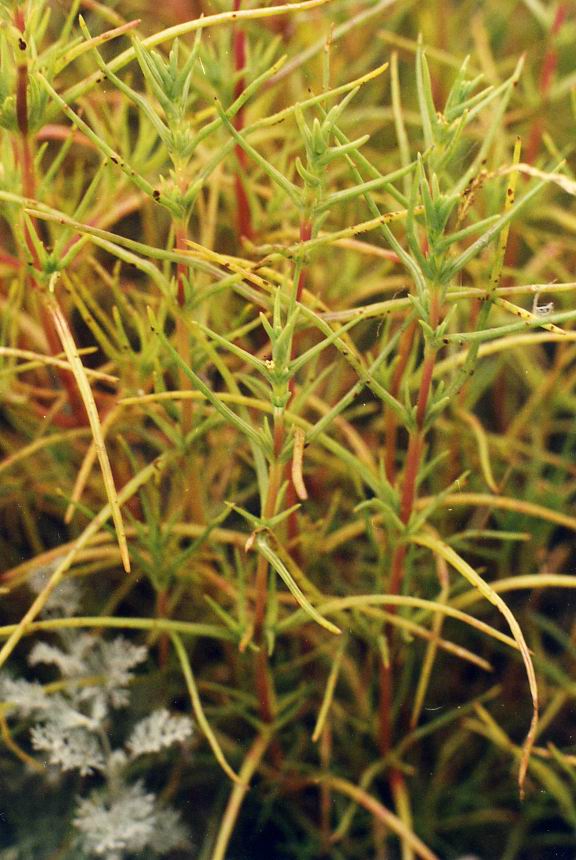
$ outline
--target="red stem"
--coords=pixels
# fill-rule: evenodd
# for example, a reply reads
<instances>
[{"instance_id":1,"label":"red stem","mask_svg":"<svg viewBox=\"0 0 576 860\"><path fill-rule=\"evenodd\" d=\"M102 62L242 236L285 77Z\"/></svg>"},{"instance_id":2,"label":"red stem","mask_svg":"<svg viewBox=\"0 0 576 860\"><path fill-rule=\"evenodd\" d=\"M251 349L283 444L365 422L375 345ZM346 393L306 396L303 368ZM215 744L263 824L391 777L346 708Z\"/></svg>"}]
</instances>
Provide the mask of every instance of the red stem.
<instances>
[{"instance_id":1,"label":"red stem","mask_svg":"<svg viewBox=\"0 0 576 860\"><path fill-rule=\"evenodd\" d=\"M269 671L268 668L268 658L265 643L262 643L259 651L256 656L256 686L260 709L260 714L263 721L267 723L271 723L274 717Z\"/></svg>"},{"instance_id":2,"label":"red stem","mask_svg":"<svg viewBox=\"0 0 576 860\"><path fill-rule=\"evenodd\" d=\"M268 669L268 660L266 650L266 644L263 640L263 631L266 607L268 574L268 563L261 554L258 558L256 573L256 599L254 617L254 636L260 647L256 662L256 682L262 718L269 723L273 719L274 710L271 678ZM269 484L263 514L266 519L273 516L283 473L288 481L287 499L289 506L295 502L296 496L289 463L284 471L279 463L279 459L284 439L285 428L283 418L276 418L274 425L273 440L275 461L270 471ZM290 542L296 541L298 534L298 522L295 511L289 518L287 528ZM312 235L312 223L306 218L300 225L300 242L309 241ZM301 300L306 280L306 270L304 266L299 275L296 293L296 302ZM294 395L295 384L293 378L289 384L290 396ZM291 352L291 358L295 356L295 344L293 340ZM235 8L239 7L239 0L235 0ZM298 562L298 552L296 548L295 557Z\"/></svg>"},{"instance_id":3,"label":"red stem","mask_svg":"<svg viewBox=\"0 0 576 860\"><path fill-rule=\"evenodd\" d=\"M436 351L431 351L425 358L423 368L416 415L416 423L419 431L421 430L424 424L430 391L432 378L436 357Z\"/></svg>"},{"instance_id":4,"label":"red stem","mask_svg":"<svg viewBox=\"0 0 576 860\"><path fill-rule=\"evenodd\" d=\"M19 269L20 265L20 261L15 257L4 250L0 249L0 264L8 267L12 269Z\"/></svg>"},{"instance_id":5,"label":"red stem","mask_svg":"<svg viewBox=\"0 0 576 860\"><path fill-rule=\"evenodd\" d=\"M187 275L187 267L185 263L178 262L177 265L177 302L181 309L185 303L185 279ZM187 246L187 229L185 225L180 224L176 228L175 245L176 251L186 250Z\"/></svg>"},{"instance_id":6,"label":"red stem","mask_svg":"<svg viewBox=\"0 0 576 860\"><path fill-rule=\"evenodd\" d=\"M398 353L399 359L392 377L390 391L393 397L397 397L409 358L416 329L416 323L412 323L404 332L399 342ZM388 407L385 416L385 468L387 477L390 483L394 483L396 470L395 462L397 435L397 418L394 412Z\"/></svg>"},{"instance_id":7,"label":"red stem","mask_svg":"<svg viewBox=\"0 0 576 860\"><path fill-rule=\"evenodd\" d=\"M303 243L311 240L312 234L312 222L307 219L303 219L300 225L300 242ZM307 277L307 267L303 266L299 276L296 294L296 301L300 303L305 286Z\"/></svg>"},{"instance_id":8,"label":"red stem","mask_svg":"<svg viewBox=\"0 0 576 860\"><path fill-rule=\"evenodd\" d=\"M432 386L432 380L437 352L436 347L427 347L418 394L416 417L416 427L411 431L404 473L400 506L400 518L403 524L407 526L413 511L417 493L417 480L424 443L426 414ZM381 755L386 755L390 748L392 733L391 719L393 672L392 656L387 667L382 663L380 672L379 729L378 739ZM398 543L393 552L388 593L398 594L402 585L407 547L405 543ZM434 330L440 321L441 311L438 294L434 289L431 298L430 316L429 323Z\"/></svg>"},{"instance_id":9,"label":"red stem","mask_svg":"<svg viewBox=\"0 0 576 860\"><path fill-rule=\"evenodd\" d=\"M27 64L19 64L17 71L16 98L16 114L18 127L22 136L26 138L28 134L28 117L27 94L27 85L28 75Z\"/></svg>"},{"instance_id":10,"label":"red stem","mask_svg":"<svg viewBox=\"0 0 576 860\"><path fill-rule=\"evenodd\" d=\"M392 717L392 675L391 664L385 665L382 659L380 663L379 682L379 710L378 733L378 745L381 755L385 756L388 752L391 746Z\"/></svg>"},{"instance_id":11,"label":"red stem","mask_svg":"<svg viewBox=\"0 0 576 860\"><path fill-rule=\"evenodd\" d=\"M165 668L168 662L169 646L169 639L167 633L163 633L159 636L158 643L158 662L160 668ZM156 615L158 619L164 619L168 617L168 589L163 589L157 593L156 602Z\"/></svg>"},{"instance_id":12,"label":"red stem","mask_svg":"<svg viewBox=\"0 0 576 860\"><path fill-rule=\"evenodd\" d=\"M410 436L405 469L400 509L400 517L405 526L408 522L413 510L416 494L416 485L418 472L423 444L423 434L418 429ZM390 593L397 593L397 591L393 591Z\"/></svg>"},{"instance_id":13,"label":"red stem","mask_svg":"<svg viewBox=\"0 0 576 860\"><path fill-rule=\"evenodd\" d=\"M557 66L558 58L558 54L555 45L551 45L547 52L543 62L540 76L539 85L540 93L544 96L548 93ZM564 4L560 4L557 9L550 33L550 37L553 39L557 36L567 16L567 6Z\"/></svg>"}]
</instances>

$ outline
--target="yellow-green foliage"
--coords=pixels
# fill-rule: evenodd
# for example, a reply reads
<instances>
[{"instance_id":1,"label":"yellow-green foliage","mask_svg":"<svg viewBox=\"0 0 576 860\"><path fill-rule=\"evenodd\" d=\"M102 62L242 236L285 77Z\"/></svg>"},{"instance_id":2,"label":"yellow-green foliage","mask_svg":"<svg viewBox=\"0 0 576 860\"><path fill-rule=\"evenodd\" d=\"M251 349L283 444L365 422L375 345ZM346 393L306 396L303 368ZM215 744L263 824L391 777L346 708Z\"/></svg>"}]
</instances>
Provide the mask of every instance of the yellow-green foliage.
<instances>
[{"instance_id":1,"label":"yellow-green foliage","mask_svg":"<svg viewBox=\"0 0 576 860\"><path fill-rule=\"evenodd\" d=\"M576 850L572 726L573 625L575 393L573 150L576 17L563 3L309 0L278 6L189 2L2 0L0 38L0 553L3 565L0 677L3 789L0 857L60 857L339 858L571 858ZM59 772L39 790L44 764Z\"/></svg>"}]
</instances>

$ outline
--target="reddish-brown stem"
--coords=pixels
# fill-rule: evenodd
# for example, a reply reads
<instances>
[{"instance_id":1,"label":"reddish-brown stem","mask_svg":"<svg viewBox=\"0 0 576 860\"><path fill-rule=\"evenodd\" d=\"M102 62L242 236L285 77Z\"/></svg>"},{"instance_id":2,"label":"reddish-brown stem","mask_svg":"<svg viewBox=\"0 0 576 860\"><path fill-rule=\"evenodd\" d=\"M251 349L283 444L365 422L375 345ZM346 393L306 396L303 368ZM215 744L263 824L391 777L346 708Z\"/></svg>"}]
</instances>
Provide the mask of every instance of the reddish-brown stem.
<instances>
[{"instance_id":1,"label":"reddish-brown stem","mask_svg":"<svg viewBox=\"0 0 576 860\"><path fill-rule=\"evenodd\" d=\"M157 592L156 603L156 615L158 619L168 618L168 589L163 589ZM169 636L165 633L160 635L158 642L158 661L160 669L166 667L168 659L169 649Z\"/></svg>"},{"instance_id":2,"label":"reddish-brown stem","mask_svg":"<svg viewBox=\"0 0 576 860\"><path fill-rule=\"evenodd\" d=\"M20 32L24 34L25 30L25 26L24 13L22 8L16 8L14 15L14 21L15 25Z\"/></svg>"},{"instance_id":3,"label":"reddish-brown stem","mask_svg":"<svg viewBox=\"0 0 576 860\"><path fill-rule=\"evenodd\" d=\"M312 222L307 219L302 219L300 226L300 243L308 242L312 236ZM307 266L302 266L299 276L296 293L296 302L300 302L305 287L307 276Z\"/></svg>"},{"instance_id":4,"label":"reddish-brown stem","mask_svg":"<svg viewBox=\"0 0 576 860\"><path fill-rule=\"evenodd\" d=\"M177 297L178 305L182 308L185 303L185 280L187 276L187 267L185 263L179 262L177 265ZM177 251L186 250L188 235L186 223L180 222L176 225L175 238L175 247Z\"/></svg>"},{"instance_id":5,"label":"reddish-brown stem","mask_svg":"<svg viewBox=\"0 0 576 860\"><path fill-rule=\"evenodd\" d=\"M398 362L394 370L390 386L390 392L393 397L397 397L409 358L416 329L416 323L412 323L402 334L398 348ZM397 416L389 407L385 415L385 468L387 477L390 483L394 483L396 471L395 465L397 434Z\"/></svg>"},{"instance_id":6,"label":"reddish-brown stem","mask_svg":"<svg viewBox=\"0 0 576 860\"><path fill-rule=\"evenodd\" d=\"M76 129L64 125L56 124L45 124L39 131L36 136L38 140L43 141L47 140L54 141L66 141L71 137L74 143L85 147L94 151L98 151L96 145L87 137Z\"/></svg>"},{"instance_id":7,"label":"reddish-brown stem","mask_svg":"<svg viewBox=\"0 0 576 860\"><path fill-rule=\"evenodd\" d=\"M256 681L262 718L269 723L273 717L274 708L272 684L268 667L268 659L263 634L267 600L268 562L263 556L259 554L256 571L256 596L254 616L254 636L260 647L256 660ZM273 435L273 444L274 460L270 469L268 490L263 510L263 518L267 519L274 515L284 471L280 459L285 433L284 418L280 415L275 417ZM306 219L301 222L300 237L302 242L308 241L312 234L312 223ZM305 283L306 274L304 267L299 274L296 292L296 301L300 301ZM288 528L289 538L294 539L298 537L298 524L293 514L289 519ZM288 481L288 499L290 504L295 495L290 469L288 467L285 474ZM294 395L294 381L290 380L290 395ZM294 355L294 342L292 348L292 358Z\"/></svg>"},{"instance_id":8,"label":"reddish-brown stem","mask_svg":"<svg viewBox=\"0 0 576 860\"><path fill-rule=\"evenodd\" d=\"M18 65L16 87L16 114L18 127L20 134L20 163L23 193L27 198L33 198L35 193L35 186L34 167L32 150L29 138L28 107L27 99L28 79L28 69L26 61ZM31 254L35 257L34 247L29 236L26 235L27 244Z\"/></svg>"},{"instance_id":9,"label":"reddish-brown stem","mask_svg":"<svg viewBox=\"0 0 576 860\"><path fill-rule=\"evenodd\" d=\"M544 59L539 80L539 86L540 92L544 97L548 93L555 73L558 61L558 54L555 45L552 43L549 48ZM551 29L550 36L553 41L557 36L567 16L567 4L560 4L557 8L554 20Z\"/></svg>"},{"instance_id":10,"label":"reddish-brown stem","mask_svg":"<svg viewBox=\"0 0 576 860\"><path fill-rule=\"evenodd\" d=\"M435 364L436 356L436 351L431 350L426 356L424 362L418 400L416 416L416 423L419 431L423 429L431 386L432 376Z\"/></svg>"},{"instance_id":11,"label":"reddish-brown stem","mask_svg":"<svg viewBox=\"0 0 576 860\"><path fill-rule=\"evenodd\" d=\"M424 439L424 427L429 399L432 385L432 379L436 360L437 348L429 346L426 351L418 394L416 413L416 427L411 431L404 475L400 511L400 517L405 526L408 522L413 510L416 494L416 485ZM434 330L439 323L440 310L438 297L435 291L431 298L430 325ZM397 593L401 582L397 581L397 590L390 593ZM396 550L401 550L401 544Z\"/></svg>"},{"instance_id":12,"label":"reddish-brown stem","mask_svg":"<svg viewBox=\"0 0 576 860\"><path fill-rule=\"evenodd\" d=\"M392 679L391 664L386 665L381 660L379 675L379 710L378 733L378 747L382 756L386 755L390 749L391 745L391 737L392 721L391 717L392 707Z\"/></svg>"},{"instance_id":13,"label":"reddish-brown stem","mask_svg":"<svg viewBox=\"0 0 576 860\"><path fill-rule=\"evenodd\" d=\"M87 423L87 414L79 391L74 377L71 371L57 369L57 374L63 387L66 392L72 414L72 426L78 426ZM61 342L56 331L53 320L47 310L42 306L40 316L43 329L48 342L50 353L54 356L58 355L62 349ZM36 282L32 279L33 286L37 287Z\"/></svg>"},{"instance_id":14,"label":"reddish-brown stem","mask_svg":"<svg viewBox=\"0 0 576 860\"><path fill-rule=\"evenodd\" d=\"M19 269L20 265L20 261L15 257L4 250L0 249L0 265L6 266L12 269Z\"/></svg>"},{"instance_id":15,"label":"reddish-brown stem","mask_svg":"<svg viewBox=\"0 0 576 860\"><path fill-rule=\"evenodd\" d=\"M416 425L410 434L403 479L400 506L400 518L403 524L407 525L413 512L417 493L417 481L424 444L426 415L432 386L432 378L436 360L437 350L436 346L427 346L418 393L416 413ZM393 655L388 664L382 663L380 672L379 731L378 740L381 754L386 755L390 748L392 732L391 722ZM398 594L401 588L405 565L406 551L406 544L401 542L396 545L392 557L390 578L388 590L389 594ZM432 329L436 328L440 320L441 311L438 292L432 289L429 323Z\"/></svg>"},{"instance_id":16,"label":"reddish-brown stem","mask_svg":"<svg viewBox=\"0 0 576 860\"><path fill-rule=\"evenodd\" d=\"M17 123L21 138L21 170L23 191L25 196L30 198L34 197L35 185L33 155L29 137L28 100L28 67L25 60L17 66L16 95L16 113ZM16 13L17 26L24 32L24 23L21 10ZM21 45L25 45L24 40L20 39Z\"/></svg>"},{"instance_id":17,"label":"reddish-brown stem","mask_svg":"<svg viewBox=\"0 0 576 860\"><path fill-rule=\"evenodd\" d=\"M27 94L27 88L28 74L27 65L24 63L18 66L17 73L16 98L16 114L18 127L22 136L27 138L28 132L28 117Z\"/></svg>"},{"instance_id":18,"label":"reddish-brown stem","mask_svg":"<svg viewBox=\"0 0 576 860\"><path fill-rule=\"evenodd\" d=\"M260 715L263 721L267 723L271 723L274 717L273 700L270 677L268 662L268 655L263 642L256 656L256 667L255 677L257 694L259 702Z\"/></svg>"},{"instance_id":19,"label":"reddish-brown stem","mask_svg":"<svg viewBox=\"0 0 576 860\"><path fill-rule=\"evenodd\" d=\"M259 704L259 710L262 721L269 724L273 722L275 715L275 701L273 681L270 673L268 652L266 643L260 634L260 647L255 656L254 670L256 691ZM277 768L281 768L283 756L278 742L274 740L270 749L271 758Z\"/></svg>"},{"instance_id":20,"label":"reddish-brown stem","mask_svg":"<svg viewBox=\"0 0 576 860\"><path fill-rule=\"evenodd\" d=\"M256 691L259 703L260 716L263 722L268 724L273 722L275 714L274 691L272 680L269 668L269 661L268 654L264 642L255 657L255 679ZM273 764L278 770L282 768L283 758L282 750L278 742L275 738L270 745L270 756Z\"/></svg>"},{"instance_id":21,"label":"reddish-brown stem","mask_svg":"<svg viewBox=\"0 0 576 860\"><path fill-rule=\"evenodd\" d=\"M416 494L416 485L423 443L423 435L421 430L415 430L410 436L405 468L400 508L400 517L405 526L408 522L413 510Z\"/></svg>"},{"instance_id":22,"label":"reddish-brown stem","mask_svg":"<svg viewBox=\"0 0 576 860\"><path fill-rule=\"evenodd\" d=\"M245 189L242 177L237 173L234 178L235 189L237 204L237 228L239 237L245 237L251 241L254 236L251 221L251 217L248 199ZM244 156L244 152L237 144L237 156L243 169L245 165L240 157L240 151Z\"/></svg>"}]
</instances>

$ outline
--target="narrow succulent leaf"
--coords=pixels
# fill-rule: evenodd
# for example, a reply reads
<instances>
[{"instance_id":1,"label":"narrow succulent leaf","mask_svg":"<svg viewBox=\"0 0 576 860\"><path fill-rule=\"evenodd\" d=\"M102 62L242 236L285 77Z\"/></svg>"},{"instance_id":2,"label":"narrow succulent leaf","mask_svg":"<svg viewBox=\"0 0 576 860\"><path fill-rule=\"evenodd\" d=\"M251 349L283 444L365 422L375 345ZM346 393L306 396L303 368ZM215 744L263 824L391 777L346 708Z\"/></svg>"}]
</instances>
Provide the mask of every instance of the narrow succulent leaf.
<instances>
[{"instance_id":1,"label":"narrow succulent leaf","mask_svg":"<svg viewBox=\"0 0 576 860\"><path fill-rule=\"evenodd\" d=\"M487 229L485 233L450 263L447 267L444 277L445 282L452 280L456 274L462 270L466 265L492 242L497 237L501 230L515 218L519 210L538 194L546 184L546 180L541 180L531 189L506 212L506 210L495 223Z\"/></svg>"},{"instance_id":2,"label":"narrow succulent leaf","mask_svg":"<svg viewBox=\"0 0 576 860\"><path fill-rule=\"evenodd\" d=\"M289 197L299 209L301 206L301 197L299 189L253 147L236 129L230 121L225 111L218 105L218 109L219 115L224 125L240 147L249 154L264 171Z\"/></svg>"},{"instance_id":3,"label":"narrow succulent leaf","mask_svg":"<svg viewBox=\"0 0 576 860\"><path fill-rule=\"evenodd\" d=\"M53 293L54 286L57 277L55 274L51 279L50 289L45 299L45 304L52 318L76 381L87 413L102 474L107 497L110 505L123 565L126 572L130 572L130 562L125 530L111 467L104 440L96 403L66 319Z\"/></svg>"},{"instance_id":4,"label":"narrow succulent leaf","mask_svg":"<svg viewBox=\"0 0 576 860\"><path fill-rule=\"evenodd\" d=\"M312 735L312 741L317 742L321 735L327 720L332 702L341 667L342 662L347 644L347 638L343 637L339 644L336 654L332 663L317 720Z\"/></svg>"},{"instance_id":5,"label":"narrow succulent leaf","mask_svg":"<svg viewBox=\"0 0 576 860\"><path fill-rule=\"evenodd\" d=\"M155 189L144 177L139 174L104 140L95 133L85 121L78 116L66 102L53 88L46 78L38 71L36 79L73 124L89 138L99 151L109 159L112 163L116 164L133 184L147 195L152 197ZM179 209L166 201L166 205L178 215Z\"/></svg>"},{"instance_id":6,"label":"narrow succulent leaf","mask_svg":"<svg viewBox=\"0 0 576 860\"><path fill-rule=\"evenodd\" d=\"M221 346L266 376L267 371L265 362L235 344L230 340L204 325L195 319L191 324L193 328L197 328Z\"/></svg>"},{"instance_id":7,"label":"narrow succulent leaf","mask_svg":"<svg viewBox=\"0 0 576 860\"><path fill-rule=\"evenodd\" d=\"M119 91L126 95L129 100L139 107L149 120L164 143L168 144L170 140L170 133L168 128L162 121L153 107L144 96L141 96L137 91L130 87L120 78L111 71L94 44L92 46L98 66ZM93 41L90 33L81 15L78 23L87 41Z\"/></svg>"},{"instance_id":8,"label":"narrow succulent leaf","mask_svg":"<svg viewBox=\"0 0 576 860\"><path fill-rule=\"evenodd\" d=\"M210 725L205 715L188 655L180 637L177 633L172 633L171 637L189 693L195 719L206 738L218 763L232 782L243 786L244 782L229 765L215 734Z\"/></svg>"},{"instance_id":9,"label":"narrow succulent leaf","mask_svg":"<svg viewBox=\"0 0 576 860\"><path fill-rule=\"evenodd\" d=\"M260 447L262 444L262 440L258 432L226 405L210 388L184 361L163 332L158 326L154 316L150 313L149 317L152 331L157 335L163 345L177 365L192 382L197 389L208 399L221 415L244 435Z\"/></svg>"},{"instance_id":10,"label":"narrow succulent leaf","mask_svg":"<svg viewBox=\"0 0 576 860\"><path fill-rule=\"evenodd\" d=\"M410 540L419 545L427 547L446 561L481 593L483 597L496 607L502 613L508 624L522 656L528 679L533 708L531 723L523 747L519 771L518 780L521 796L524 792L524 783L538 726L539 695L536 677L530 652L521 629L513 613L502 599L478 573L460 556L450 547L438 539L429 535L420 534L411 536Z\"/></svg>"},{"instance_id":11,"label":"narrow succulent leaf","mask_svg":"<svg viewBox=\"0 0 576 860\"><path fill-rule=\"evenodd\" d=\"M430 75L426 57L422 45L422 41L420 36L416 57L416 72L417 92L424 139L426 148L432 147L435 142L435 137L434 130L437 123L436 114L436 109L433 101L432 90Z\"/></svg>"},{"instance_id":12,"label":"narrow succulent leaf","mask_svg":"<svg viewBox=\"0 0 576 860\"><path fill-rule=\"evenodd\" d=\"M258 550L281 578L298 603L306 613L308 615L321 626L330 632L337 635L342 631L335 625L320 615L301 590L286 567L281 560L272 549L264 537L256 537L256 545Z\"/></svg>"}]
</instances>

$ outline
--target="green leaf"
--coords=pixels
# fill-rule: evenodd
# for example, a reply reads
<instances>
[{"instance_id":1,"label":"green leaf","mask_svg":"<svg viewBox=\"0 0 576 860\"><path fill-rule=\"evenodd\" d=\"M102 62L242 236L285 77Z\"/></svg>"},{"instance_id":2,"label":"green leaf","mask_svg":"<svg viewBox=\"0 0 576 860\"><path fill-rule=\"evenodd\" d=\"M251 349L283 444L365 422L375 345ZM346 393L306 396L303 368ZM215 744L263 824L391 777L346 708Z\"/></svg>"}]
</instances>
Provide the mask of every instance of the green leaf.
<instances>
[{"instance_id":1,"label":"green leaf","mask_svg":"<svg viewBox=\"0 0 576 860\"><path fill-rule=\"evenodd\" d=\"M341 630L331 622L321 616L303 593L284 564L269 545L265 537L261 536L256 538L256 545L259 552L263 555L285 584L303 610L315 621L321 626L334 634L340 634Z\"/></svg>"}]
</instances>

